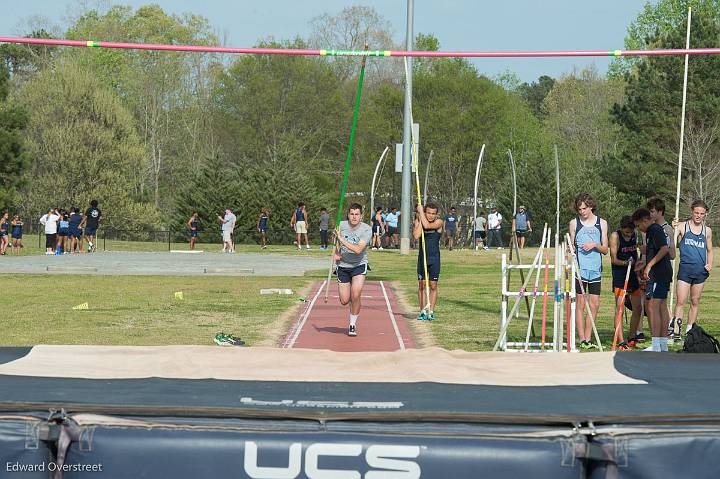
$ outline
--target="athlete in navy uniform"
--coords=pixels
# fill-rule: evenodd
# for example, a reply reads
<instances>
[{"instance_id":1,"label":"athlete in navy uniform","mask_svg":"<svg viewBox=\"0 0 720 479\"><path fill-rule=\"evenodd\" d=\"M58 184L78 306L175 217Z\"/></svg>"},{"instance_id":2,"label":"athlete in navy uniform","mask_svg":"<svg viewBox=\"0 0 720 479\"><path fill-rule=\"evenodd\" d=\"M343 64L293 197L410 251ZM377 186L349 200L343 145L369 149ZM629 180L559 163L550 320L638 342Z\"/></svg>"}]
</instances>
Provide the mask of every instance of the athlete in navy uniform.
<instances>
[{"instance_id":1,"label":"athlete in navy uniform","mask_svg":"<svg viewBox=\"0 0 720 479\"><path fill-rule=\"evenodd\" d=\"M68 253L66 249L67 245L67 239L70 234L69 216L66 211L62 210L60 213L60 220L58 224L58 236L56 248L56 255L64 254Z\"/></svg>"},{"instance_id":2,"label":"athlete in navy uniform","mask_svg":"<svg viewBox=\"0 0 720 479\"><path fill-rule=\"evenodd\" d=\"M82 216L77 207L73 207L72 212L69 217L70 254L78 252L78 247L80 253L84 253L84 248L82 240L82 232L80 225L82 222Z\"/></svg>"},{"instance_id":3,"label":"athlete in navy uniform","mask_svg":"<svg viewBox=\"0 0 720 479\"><path fill-rule=\"evenodd\" d=\"M437 286L440 274L440 243L444 221L438 217L438 206L432 203L427 203L424 208L418 204L416 211L416 218L414 222L413 234L414 240L419 240L417 269L418 277L418 298L421 310L417 320L435 320L434 311L437 299ZM422 236L424 232L425 242L425 253L427 260L428 279L425 276ZM430 297L426 298L426 286L425 281L429 279ZM429 309L425 308L429 302Z\"/></svg>"},{"instance_id":4,"label":"athlete in navy uniform","mask_svg":"<svg viewBox=\"0 0 720 479\"><path fill-rule=\"evenodd\" d=\"M194 250L196 242L198 237L199 231L199 217L198 212L193 212L187 223L187 225L190 231L190 250Z\"/></svg>"},{"instance_id":5,"label":"athlete in navy uniform","mask_svg":"<svg viewBox=\"0 0 720 479\"><path fill-rule=\"evenodd\" d=\"M16 254L20 254L20 249L24 247L22 242L23 232L23 223L19 216L20 215L15 215L13 220L11 223L12 228L11 232L12 240L11 253Z\"/></svg>"},{"instance_id":6,"label":"athlete in navy uniform","mask_svg":"<svg viewBox=\"0 0 720 479\"><path fill-rule=\"evenodd\" d=\"M267 249L267 236L269 216L270 216L267 208L263 207L260 212L256 226L259 233L261 237L261 249Z\"/></svg>"},{"instance_id":7,"label":"athlete in navy uniform","mask_svg":"<svg viewBox=\"0 0 720 479\"><path fill-rule=\"evenodd\" d=\"M640 285L636 270L638 266L638 253L637 236L634 223L631 216L622 216L619 229L612 233L609 239L609 246L611 262L613 289L615 297L615 306L618 307L618 300L622 295L628 265L632 262L626 293L631 303L632 309L628 343L624 342L621 328L619 350L627 350L638 342L635 333L639 325L641 310L641 303L642 299Z\"/></svg>"},{"instance_id":8,"label":"athlete in navy uniform","mask_svg":"<svg viewBox=\"0 0 720 479\"><path fill-rule=\"evenodd\" d=\"M96 233L100 222L102 218L101 212L98 208L98 201L93 199L90 203L90 208L87 209L80 228L84 228L84 234L87 241L88 242L89 252L94 252L96 249L96 245L94 242Z\"/></svg>"},{"instance_id":9,"label":"athlete in navy uniform","mask_svg":"<svg viewBox=\"0 0 720 479\"><path fill-rule=\"evenodd\" d=\"M701 200L697 200L691 205L692 214L691 219L674 227L679 228L679 239L680 261L677 279L677 303L675 309L675 334L680 335L684 307L689 295L691 301L686 330L685 332L689 331L697 320L700 299L704 286L705 281L709 276L713 263L712 230L704 224L708 209L706 204Z\"/></svg>"},{"instance_id":10,"label":"athlete in navy uniform","mask_svg":"<svg viewBox=\"0 0 720 479\"><path fill-rule=\"evenodd\" d=\"M669 257L669 248L663 228L652 219L650 211L645 208L640 208L633 213L633 220L637 228L646 234L646 263L643 267L641 279L648 280L646 291L646 304L652 335L652 345L645 350L649 351L664 352L668 351L668 343L667 332L668 322L664 320L661 312L662 308L667 308L667 297L672 279L673 272Z\"/></svg>"},{"instance_id":11,"label":"athlete in navy uniform","mask_svg":"<svg viewBox=\"0 0 720 479\"><path fill-rule=\"evenodd\" d=\"M0 254L5 255L7 247L9 243L9 239L8 232L10 224L9 219L9 213L6 209L0 218Z\"/></svg>"},{"instance_id":12,"label":"athlete in navy uniform","mask_svg":"<svg viewBox=\"0 0 720 479\"><path fill-rule=\"evenodd\" d=\"M448 250L452 251L457 231L458 218L455 207L451 207L449 213L445 217L444 223L445 231L445 245Z\"/></svg>"}]
</instances>

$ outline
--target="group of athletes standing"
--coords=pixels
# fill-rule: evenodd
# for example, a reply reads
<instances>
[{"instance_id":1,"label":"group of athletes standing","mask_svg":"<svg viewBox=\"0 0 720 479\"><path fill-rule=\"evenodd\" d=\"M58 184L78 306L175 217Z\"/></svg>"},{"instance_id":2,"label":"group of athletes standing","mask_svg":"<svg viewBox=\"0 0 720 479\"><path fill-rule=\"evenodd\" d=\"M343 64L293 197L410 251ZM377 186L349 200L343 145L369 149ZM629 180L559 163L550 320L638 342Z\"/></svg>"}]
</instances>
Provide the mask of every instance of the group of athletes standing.
<instances>
[{"instance_id":1,"label":"group of athletes standing","mask_svg":"<svg viewBox=\"0 0 720 479\"><path fill-rule=\"evenodd\" d=\"M94 252L96 247L95 236L102 217L99 209L97 200L92 200L84 215L77 206L67 210L59 208L52 208L39 219L39 223L43 226L46 239L45 243L46 255L55 255L77 253L84 253L84 242L88 242L88 252ZM9 213L6 209L0 217L0 254L4 255L12 238L11 254L20 254L23 245L24 223L18 214L14 215L13 220L9 221Z\"/></svg>"},{"instance_id":2,"label":"group of athletes standing","mask_svg":"<svg viewBox=\"0 0 720 479\"><path fill-rule=\"evenodd\" d=\"M623 292L628 266L630 271L626 292L629 299L625 301L632 311L627 342L620 331L620 350L628 350L645 340L641 325L643 310L647 315L653 342L646 350L659 352L668 351L668 338L678 338L691 329L698 316L698 307L705 281L708 277L713 264L712 230L704 224L708 208L701 199L692 203L690 220L669 224L665 219L665 203L659 198L655 197L648 200L645 206L622 218L618 228L608 236L608 223L595 214L597 204L590 194L580 194L574 204L578 216L568 224L572 246L577 254L582 284L576 280L577 300L577 330L582 350L592 348L592 319L597 317L601 290L602 256L610 253L613 283L616 305ZM679 249L680 263L676 279L677 302L672 317L668 308L667 299L673 280L673 268L671 263ZM682 328L685 305L690 298L690 310L684 332ZM585 301L590 305L591 318L586 314Z\"/></svg>"}]
</instances>

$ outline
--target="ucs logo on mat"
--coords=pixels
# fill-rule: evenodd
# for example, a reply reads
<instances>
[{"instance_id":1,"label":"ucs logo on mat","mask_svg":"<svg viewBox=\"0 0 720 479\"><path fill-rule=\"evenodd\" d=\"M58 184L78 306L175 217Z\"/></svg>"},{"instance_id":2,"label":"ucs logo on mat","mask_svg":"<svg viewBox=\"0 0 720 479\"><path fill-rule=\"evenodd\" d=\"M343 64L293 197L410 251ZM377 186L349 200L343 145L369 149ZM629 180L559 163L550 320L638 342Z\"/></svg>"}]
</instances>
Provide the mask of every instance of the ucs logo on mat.
<instances>
[{"instance_id":1,"label":"ucs logo on mat","mask_svg":"<svg viewBox=\"0 0 720 479\"><path fill-rule=\"evenodd\" d=\"M244 470L251 479L296 479L303 471L305 477L312 479L418 479L422 476L419 464L412 460L420 455L420 446L390 445L370 445L363 456L363 445L348 443L312 443L305 448L303 462L303 443L290 443L286 457L279 458L277 444L272 445L272 454L260 453L262 465L258 465L258 444L253 441L246 441L244 447ZM282 466L267 465L268 457ZM322 460L324 467L319 466Z\"/></svg>"}]
</instances>

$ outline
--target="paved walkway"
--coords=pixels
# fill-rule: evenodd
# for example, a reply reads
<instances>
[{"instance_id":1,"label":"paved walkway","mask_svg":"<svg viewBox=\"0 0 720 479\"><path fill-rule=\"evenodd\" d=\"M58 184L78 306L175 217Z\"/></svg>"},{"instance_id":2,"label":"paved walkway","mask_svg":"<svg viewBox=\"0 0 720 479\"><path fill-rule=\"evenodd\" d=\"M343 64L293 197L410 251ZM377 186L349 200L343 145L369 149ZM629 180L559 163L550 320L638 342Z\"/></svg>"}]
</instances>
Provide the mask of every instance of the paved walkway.
<instances>
[{"instance_id":1,"label":"paved walkway","mask_svg":"<svg viewBox=\"0 0 720 479\"><path fill-rule=\"evenodd\" d=\"M38 255L16 256L5 256L0 259L0 269L5 273L48 274L144 275L212 275L235 276L252 274L262 276L302 276L306 271L327 269L327 259L315 257L282 255L269 253L238 253L234 254L212 253L132 252L98 252L91 254L54 256Z\"/></svg>"},{"instance_id":2,"label":"paved walkway","mask_svg":"<svg viewBox=\"0 0 720 479\"><path fill-rule=\"evenodd\" d=\"M310 301L283 341L283 347L289 348L327 349L332 351L349 352L388 351L403 350L416 347L406 320L401 314L395 293L390 286L381 281L366 281L363 291L361 312L357 324L357 337L347 336L349 321L349 308L339 304L337 284L336 280L331 282L328 303L324 303L324 281L314 285L312 292L308 297Z\"/></svg>"}]
</instances>

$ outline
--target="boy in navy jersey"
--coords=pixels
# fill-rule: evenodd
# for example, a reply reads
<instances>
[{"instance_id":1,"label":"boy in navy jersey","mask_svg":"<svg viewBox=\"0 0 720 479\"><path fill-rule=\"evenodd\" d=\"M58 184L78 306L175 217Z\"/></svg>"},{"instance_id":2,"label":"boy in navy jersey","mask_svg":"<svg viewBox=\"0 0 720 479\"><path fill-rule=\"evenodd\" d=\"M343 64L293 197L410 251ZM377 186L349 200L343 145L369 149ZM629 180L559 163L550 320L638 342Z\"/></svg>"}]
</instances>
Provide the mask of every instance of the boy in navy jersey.
<instances>
[{"instance_id":1,"label":"boy in navy jersey","mask_svg":"<svg viewBox=\"0 0 720 479\"><path fill-rule=\"evenodd\" d=\"M632 262L626 294L631 303L632 309L628 343L623 342L622 329L620 331L620 350L626 350L638 343L635 334L640 321L641 305L641 295L640 284L635 270L638 264L637 239L634 223L631 216L627 215L621 218L619 229L610 234L609 244L613 284L616 307L618 307L618 300L622 295L622 289L624 288L628 265Z\"/></svg>"},{"instance_id":2,"label":"boy in navy jersey","mask_svg":"<svg viewBox=\"0 0 720 479\"><path fill-rule=\"evenodd\" d=\"M685 333L690 330L697 319L700 299L706 280L709 276L713 263L712 230L703 223L708 210L706 203L701 200L697 200L691 206L692 216L689 220L674 226L679 230L680 263L677 278L677 303L675 309L675 334L682 334L681 327L684 308L689 295L691 301L687 324Z\"/></svg>"},{"instance_id":3,"label":"boy in navy jersey","mask_svg":"<svg viewBox=\"0 0 720 479\"><path fill-rule=\"evenodd\" d=\"M445 246L448 250L452 251L457 231L458 218L455 207L451 207L449 213L445 217L444 223L445 229Z\"/></svg>"},{"instance_id":4,"label":"boy in navy jersey","mask_svg":"<svg viewBox=\"0 0 720 479\"><path fill-rule=\"evenodd\" d=\"M432 203L427 203L424 208L418 204L416 211L416 217L413 229L413 237L418 241L418 259L417 263L418 283L418 298L421 310L417 320L435 320L434 311L437 299L437 286L440 274L440 242L444 221L438 218L438 206ZM426 245L425 249L428 277L425 277L425 269L422 239L423 231ZM430 297L426 298L426 281L429 281ZM429 303L429 309L425 308Z\"/></svg>"},{"instance_id":5,"label":"boy in navy jersey","mask_svg":"<svg viewBox=\"0 0 720 479\"><path fill-rule=\"evenodd\" d=\"M667 340L667 331L668 323L664 319L661 313L662 308L667 308L667 297L672 279L672 269L669 256L669 248L663 227L653 221L650 211L645 208L640 208L633 213L632 219L638 229L646 234L646 263L643 268L641 278L648 280L646 294L648 315L652 333L652 345L645 350L659 352L668 351Z\"/></svg>"}]
</instances>

